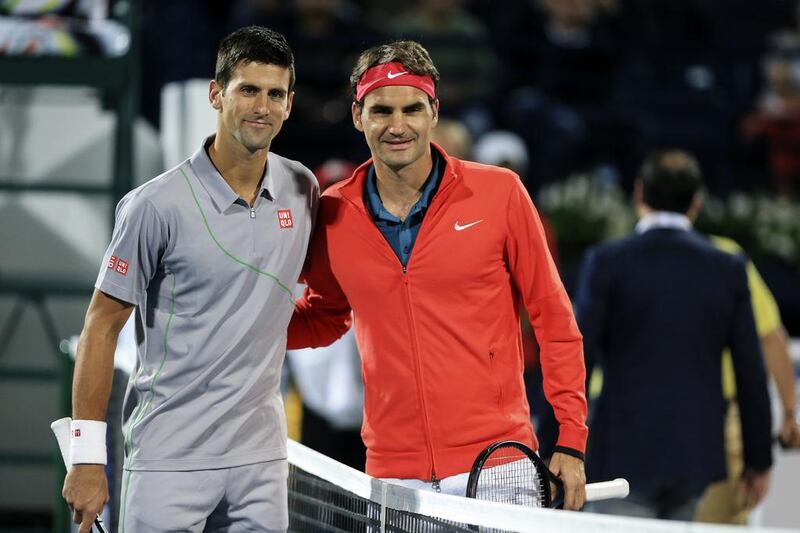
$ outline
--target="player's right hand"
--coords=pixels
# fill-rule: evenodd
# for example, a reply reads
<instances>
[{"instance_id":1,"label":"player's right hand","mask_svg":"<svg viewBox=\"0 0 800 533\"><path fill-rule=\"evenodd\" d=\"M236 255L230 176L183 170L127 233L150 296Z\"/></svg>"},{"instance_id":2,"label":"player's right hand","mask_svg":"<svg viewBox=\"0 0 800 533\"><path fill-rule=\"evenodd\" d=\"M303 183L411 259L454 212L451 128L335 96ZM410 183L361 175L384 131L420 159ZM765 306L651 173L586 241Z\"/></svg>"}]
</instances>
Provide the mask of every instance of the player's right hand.
<instances>
[{"instance_id":1,"label":"player's right hand","mask_svg":"<svg viewBox=\"0 0 800 533\"><path fill-rule=\"evenodd\" d=\"M91 533L92 524L97 516L103 509L109 498L108 485L103 465L88 464L72 465L65 479L62 495L73 512L73 522L80 525L79 533Z\"/></svg>"},{"instance_id":2,"label":"player's right hand","mask_svg":"<svg viewBox=\"0 0 800 533\"><path fill-rule=\"evenodd\" d=\"M800 448L800 421L794 418L794 413L792 412L791 416L787 416L782 427L779 437L780 444L785 448Z\"/></svg>"}]
</instances>

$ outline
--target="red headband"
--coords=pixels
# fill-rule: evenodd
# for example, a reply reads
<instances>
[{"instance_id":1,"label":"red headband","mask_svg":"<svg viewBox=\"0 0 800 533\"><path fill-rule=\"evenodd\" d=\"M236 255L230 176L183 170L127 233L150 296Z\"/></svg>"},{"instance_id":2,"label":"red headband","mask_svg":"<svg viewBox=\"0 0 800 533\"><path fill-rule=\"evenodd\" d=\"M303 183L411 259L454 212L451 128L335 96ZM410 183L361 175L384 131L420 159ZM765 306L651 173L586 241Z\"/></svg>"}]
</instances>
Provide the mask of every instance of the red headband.
<instances>
[{"instance_id":1,"label":"red headband","mask_svg":"<svg viewBox=\"0 0 800 533\"><path fill-rule=\"evenodd\" d=\"M365 71L358 83L356 89L356 101L361 102L365 95L371 91L384 86L410 86L418 88L427 94L431 99L435 99L435 86L432 78L427 75L418 75L411 72L407 69L399 62L392 62L390 63L380 64Z\"/></svg>"}]
</instances>

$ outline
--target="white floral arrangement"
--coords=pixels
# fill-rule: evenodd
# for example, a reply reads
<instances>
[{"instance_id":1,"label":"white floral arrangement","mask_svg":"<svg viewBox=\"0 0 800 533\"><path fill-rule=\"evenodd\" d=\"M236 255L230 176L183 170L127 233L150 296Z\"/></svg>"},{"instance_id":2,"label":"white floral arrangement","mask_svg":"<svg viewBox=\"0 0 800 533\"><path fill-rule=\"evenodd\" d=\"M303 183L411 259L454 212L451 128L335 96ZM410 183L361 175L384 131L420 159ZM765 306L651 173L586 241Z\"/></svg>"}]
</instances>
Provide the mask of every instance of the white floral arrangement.
<instances>
[{"instance_id":1,"label":"white floral arrangement","mask_svg":"<svg viewBox=\"0 0 800 533\"><path fill-rule=\"evenodd\" d=\"M629 234L635 223L635 214L629 200L617 184L605 178L602 173L574 174L562 181L549 184L543 187L537 197L537 204L552 226L558 237L559 254L566 258L579 258L587 247L606 240L618 238Z\"/></svg>"},{"instance_id":2,"label":"white floral arrangement","mask_svg":"<svg viewBox=\"0 0 800 533\"><path fill-rule=\"evenodd\" d=\"M731 194L726 200L708 198L696 225L700 231L727 236L737 241L752 257L776 257L793 264L800 265L800 204L785 197L775 197L758 194L752 195L739 192Z\"/></svg>"},{"instance_id":3,"label":"white floral arrangement","mask_svg":"<svg viewBox=\"0 0 800 533\"><path fill-rule=\"evenodd\" d=\"M537 197L537 205L557 234L560 255L567 259L580 257L588 246L608 240L622 237L631 233L635 224L636 216L630 200L615 181L605 178L603 172L574 174L565 180L544 186ZM800 266L800 204L787 198L737 192L724 199L709 196L695 225L700 232L730 237L736 241L752 256L757 258L772 257Z\"/></svg>"}]
</instances>

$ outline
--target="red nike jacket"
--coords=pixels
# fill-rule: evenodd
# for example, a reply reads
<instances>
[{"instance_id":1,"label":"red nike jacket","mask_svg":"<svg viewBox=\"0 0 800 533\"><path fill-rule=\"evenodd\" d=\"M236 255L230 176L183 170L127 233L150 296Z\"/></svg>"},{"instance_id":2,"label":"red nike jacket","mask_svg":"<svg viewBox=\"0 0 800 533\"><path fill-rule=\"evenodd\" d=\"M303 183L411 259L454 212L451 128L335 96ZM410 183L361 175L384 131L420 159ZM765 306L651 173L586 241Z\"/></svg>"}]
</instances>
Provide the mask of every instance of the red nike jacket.
<instances>
[{"instance_id":1,"label":"red nike jacket","mask_svg":"<svg viewBox=\"0 0 800 533\"><path fill-rule=\"evenodd\" d=\"M308 287L297 305L288 333L288 349L329 345L347 330L352 308L365 388L363 438L367 448L366 472L372 476L431 480L468 472L479 451L496 440L515 439L537 449L524 388L519 303L525 304L540 345L545 391L561 427L557 444L584 452L587 435L584 363L581 338L569 301L547 247L540 219L518 176L509 170L451 158L434 145L447 162L440 186L427 209L406 269L372 220L363 198L369 161L359 167L352 177L331 187L323 195L304 277Z\"/></svg>"}]
</instances>

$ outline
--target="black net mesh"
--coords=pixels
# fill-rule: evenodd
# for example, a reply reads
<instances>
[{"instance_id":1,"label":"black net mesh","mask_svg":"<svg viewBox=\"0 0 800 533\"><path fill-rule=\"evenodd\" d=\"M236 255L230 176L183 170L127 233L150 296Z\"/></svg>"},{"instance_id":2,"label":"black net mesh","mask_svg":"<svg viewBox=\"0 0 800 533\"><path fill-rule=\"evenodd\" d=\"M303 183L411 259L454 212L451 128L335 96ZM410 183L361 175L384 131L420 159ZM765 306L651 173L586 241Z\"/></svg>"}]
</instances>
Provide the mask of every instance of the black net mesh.
<instances>
[{"instance_id":1,"label":"black net mesh","mask_svg":"<svg viewBox=\"0 0 800 533\"><path fill-rule=\"evenodd\" d=\"M380 505L370 500L362 498L350 493L334 484L312 475L290 463L288 485L289 531L301 533L334 532L355 533L380 531Z\"/></svg>"},{"instance_id":2,"label":"black net mesh","mask_svg":"<svg viewBox=\"0 0 800 533\"><path fill-rule=\"evenodd\" d=\"M434 517L389 508L385 509L382 524L381 509L379 504L368 499L362 498L330 482L304 471L295 465L290 464L288 485L289 517L289 532L306 533L324 533L331 532L354 533L377 533L381 531L396 533L433 533L454 532L473 533L477 531L488 533L503 533L498 530L449 521Z\"/></svg>"}]
</instances>

